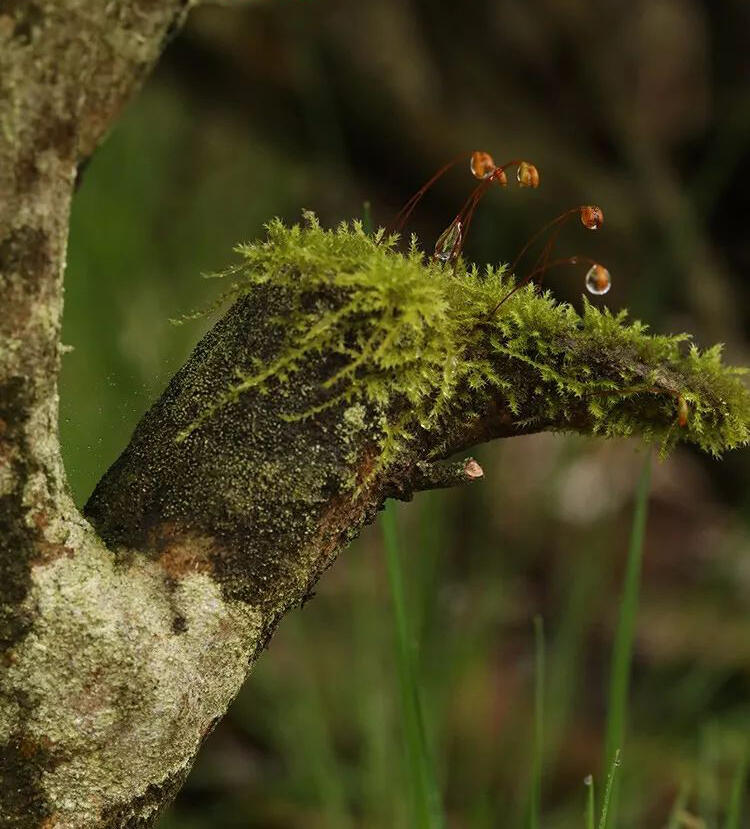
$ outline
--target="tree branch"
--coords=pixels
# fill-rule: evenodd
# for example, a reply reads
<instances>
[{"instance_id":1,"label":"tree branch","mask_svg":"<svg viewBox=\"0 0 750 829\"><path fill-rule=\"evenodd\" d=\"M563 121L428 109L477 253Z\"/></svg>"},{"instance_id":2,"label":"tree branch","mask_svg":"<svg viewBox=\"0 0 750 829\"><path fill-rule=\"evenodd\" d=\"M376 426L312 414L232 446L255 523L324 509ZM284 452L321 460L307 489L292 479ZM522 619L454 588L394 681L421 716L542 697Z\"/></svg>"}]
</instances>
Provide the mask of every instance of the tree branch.
<instances>
[{"instance_id":1,"label":"tree branch","mask_svg":"<svg viewBox=\"0 0 750 829\"><path fill-rule=\"evenodd\" d=\"M647 337L641 329L589 309L582 318L529 290L519 291L494 318L489 312L509 287L500 270L481 275L425 265L418 253L404 258L356 229L324 232L310 219L306 230L272 224L268 242L244 247L234 304L203 340L138 426L127 449L101 480L80 517L67 497L56 432L61 286L69 203L75 172L154 60L185 7L181 1L23 3L0 0L0 174L9 198L0 205L0 285L4 310L0 330L0 812L10 827L148 827L180 787L203 740L222 716L284 612L307 598L320 575L389 497L410 498L415 490L477 480L483 473L476 462L438 463L482 441L547 429L616 434L642 433L670 444L685 438L715 452L748 441L749 395L714 353L684 352L679 340ZM677 425L684 407L690 413L687 427Z\"/></svg>"},{"instance_id":2,"label":"tree branch","mask_svg":"<svg viewBox=\"0 0 750 829\"><path fill-rule=\"evenodd\" d=\"M187 0L100 2L93 0L0 0L0 245L0 274L5 310L0 321L0 372L6 416L35 410L40 420L36 426L48 435L55 435L55 381L59 363L59 335L62 301L62 282L70 200L77 167L88 157L157 58L167 37L180 23L188 5ZM42 440L34 440L22 450L49 468L56 466L53 447L41 448Z\"/></svg>"},{"instance_id":3,"label":"tree branch","mask_svg":"<svg viewBox=\"0 0 750 829\"><path fill-rule=\"evenodd\" d=\"M434 489L446 488L473 483L481 479L484 473L478 462L472 458L450 463L417 463L413 484L415 491L424 491Z\"/></svg>"},{"instance_id":4,"label":"tree branch","mask_svg":"<svg viewBox=\"0 0 750 829\"><path fill-rule=\"evenodd\" d=\"M222 715L284 612L305 600L318 578L388 497L409 498L416 489L479 477L474 461L438 467L436 462L477 442L544 429L594 430L599 408L609 405L611 422L669 435L675 428L674 388L694 400L694 421L685 436L730 445L747 438L748 395L729 370L704 357L677 354L679 343L651 338L607 317L599 340L566 308L527 291L518 293L496 325L468 326L462 296L477 297L480 283L488 285L487 308L504 288L499 280L474 281L401 257L359 233L276 228L272 240L246 249L252 274L227 314L208 333L137 428L127 449L102 479L84 510L97 533L80 520L60 521L64 541L53 547L35 546L28 595L12 605L25 615L27 630L7 653L0 706L0 725L5 735L6 779L23 779L22 787L4 788L6 814L32 814L54 826L148 826L181 784L204 737ZM452 363L467 366L442 406L437 407L446 365L440 349L458 346L449 336L454 312L462 320L460 337L472 348ZM549 340L546 356L534 360L504 328L513 318L526 341ZM427 337L416 343L407 329L395 340L387 327L380 345L372 332L408 319ZM435 380L409 401L406 381L421 375ZM400 291L382 308L377 297L389 297L389 279ZM668 391L633 390L636 379ZM422 316L435 306L442 309L430 327ZM508 386L477 382L480 377L513 380ZM451 304L438 301L431 291L451 291ZM578 370L588 372L587 386L576 387ZM312 334L331 336L325 349ZM610 395L615 376L624 387ZM379 360L390 367L381 377Z\"/></svg>"},{"instance_id":5,"label":"tree branch","mask_svg":"<svg viewBox=\"0 0 750 829\"><path fill-rule=\"evenodd\" d=\"M93 632L76 642L83 650L75 654L61 647L96 618L84 609L96 588L83 564L99 556L101 568L111 567L109 556L79 516L68 496L57 439L57 376L59 368L62 283L71 196L77 172L158 57L165 41L181 22L188 5L186 0L136 0L117 2L93 0L0 0L0 389L0 812L5 826L96 826L92 815L105 813L107 804L145 795L152 780L106 790L113 780L104 773L91 777L85 803L80 786L69 780L70 790L55 789L53 772L76 753L70 734L87 726L80 709L87 694L96 696L98 683L77 669L88 653L100 676L106 674L105 653L92 656ZM57 590L57 611L39 606L45 580L58 567L72 579L67 589L80 592L79 602ZM51 729L43 714L51 703L69 706ZM30 663L20 658L18 648L21 642L38 651ZM120 778L127 779L124 753ZM102 734L91 734L91 746Z\"/></svg>"}]
</instances>

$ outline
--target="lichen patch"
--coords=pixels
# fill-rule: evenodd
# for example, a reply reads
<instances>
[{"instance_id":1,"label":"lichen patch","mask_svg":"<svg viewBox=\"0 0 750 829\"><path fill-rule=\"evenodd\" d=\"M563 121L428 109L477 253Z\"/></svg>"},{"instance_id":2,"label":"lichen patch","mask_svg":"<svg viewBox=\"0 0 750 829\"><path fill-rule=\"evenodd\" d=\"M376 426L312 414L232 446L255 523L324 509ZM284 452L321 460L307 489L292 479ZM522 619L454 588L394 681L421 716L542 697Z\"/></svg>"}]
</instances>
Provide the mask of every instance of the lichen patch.
<instances>
[{"instance_id":1,"label":"lichen patch","mask_svg":"<svg viewBox=\"0 0 750 829\"><path fill-rule=\"evenodd\" d=\"M91 537L72 559L64 557L34 567L27 604L38 615L33 630L15 650L10 664L0 677L0 742L22 729L26 746L43 745L51 760L42 778L43 793L60 826L85 826L119 804L139 803L142 810L157 807L147 799L138 800L155 782L174 775L185 776L203 736L223 713L243 682L260 635L261 615L245 603L227 601L215 581L205 572L191 571L169 584L159 563L141 556L130 557L128 565L121 564ZM174 629L175 614L184 621L178 634Z\"/></svg>"}]
</instances>

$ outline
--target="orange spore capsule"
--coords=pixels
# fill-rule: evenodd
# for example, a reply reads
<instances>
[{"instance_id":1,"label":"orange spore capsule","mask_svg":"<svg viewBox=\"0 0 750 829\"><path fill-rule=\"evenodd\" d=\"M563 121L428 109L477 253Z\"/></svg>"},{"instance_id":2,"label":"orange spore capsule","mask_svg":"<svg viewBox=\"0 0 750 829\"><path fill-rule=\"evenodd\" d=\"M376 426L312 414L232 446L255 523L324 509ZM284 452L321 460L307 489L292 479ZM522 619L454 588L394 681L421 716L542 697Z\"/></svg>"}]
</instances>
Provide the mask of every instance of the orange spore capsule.
<instances>
[{"instance_id":1,"label":"orange spore capsule","mask_svg":"<svg viewBox=\"0 0 750 829\"><path fill-rule=\"evenodd\" d=\"M591 230L599 230L603 224L604 220L603 212L600 207L593 205L582 205L579 210L580 220L584 227Z\"/></svg>"},{"instance_id":2,"label":"orange spore capsule","mask_svg":"<svg viewBox=\"0 0 750 829\"><path fill-rule=\"evenodd\" d=\"M473 176L478 179L486 179L497 169L493 158L489 153L482 151L474 151L471 156L470 163L470 169Z\"/></svg>"},{"instance_id":3,"label":"orange spore capsule","mask_svg":"<svg viewBox=\"0 0 750 829\"><path fill-rule=\"evenodd\" d=\"M589 293L596 295L602 295L607 293L611 286L611 277L608 269L600 264L594 263L587 273L585 279L585 285Z\"/></svg>"},{"instance_id":4,"label":"orange spore capsule","mask_svg":"<svg viewBox=\"0 0 750 829\"><path fill-rule=\"evenodd\" d=\"M505 187L507 186L507 176L504 169L501 167L496 167L491 176L493 180L497 182L500 186Z\"/></svg>"},{"instance_id":5,"label":"orange spore capsule","mask_svg":"<svg viewBox=\"0 0 750 829\"><path fill-rule=\"evenodd\" d=\"M527 187L535 189L539 187L540 180L539 173L535 165L522 160L517 169L517 181L521 187Z\"/></svg>"},{"instance_id":6,"label":"orange spore capsule","mask_svg":"<svg viewBox=\"0 0 750 829\"><path fill-rule=\"evenodd\" d=\"M677 399L678 405L678 424L681 428L685 428L687 426L689 414L689 409L688 404L683 395L678 395Z\"/></svg>"}]
</instances>

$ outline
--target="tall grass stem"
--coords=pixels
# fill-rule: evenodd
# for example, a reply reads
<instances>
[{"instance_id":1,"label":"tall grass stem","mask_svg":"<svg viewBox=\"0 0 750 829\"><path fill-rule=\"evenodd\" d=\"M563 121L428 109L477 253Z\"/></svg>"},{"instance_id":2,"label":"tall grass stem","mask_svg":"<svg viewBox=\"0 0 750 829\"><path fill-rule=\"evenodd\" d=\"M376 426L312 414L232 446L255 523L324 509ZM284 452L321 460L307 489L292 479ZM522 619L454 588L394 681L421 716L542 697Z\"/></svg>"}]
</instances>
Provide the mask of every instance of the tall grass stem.
<instances>
[{"instance_id":1,"label":"tall grass stem","mask_svg":"<svg viewBox=\"0 0 750 829\"><path fill-rule=\"evenodd\" d=\"M374 229L373 227L372 212L370 200L363 201L362 210L362 225L364 233L369 236L372 235Z\"/></svg>"},{"instance_id":2,"label":"tall grass stem","mask_svg":"<svg viewBox=\"0 0 750 829\"><path fill-rule=\"evenodd\" d=\"M595 795L593 775L589 774L583 781L587 791L586 796L586 801L584 814L585 822L585 829L595 829Z\"/></svg>"},{"instance_id":3,"label":"tall grass stem","mask_svg":"<svg viewBox=\"0 0 750 829\"><path fill-rule=\"evenodd\" d=\"M535 649L535 688L534 733L531 798L529 816L529 829L539 829L541 816L541 787L543 763L544 739L545 644L543 619L541 615L536 615L533 620Z\"/></svg>"},{"instance_id":4,"label":"tall grass stem","mask_svg":"<svg viewBox=\"0 0 750 829\"><path fill-rule=\"evenodd\" d=\"M402 708L403 725L410 792L414 809L414 825L423 829L443 829L443 819L439 793L433 764L427 742L423 710L417 675L417 667L406 602L395 508L394 503L389 501L380 519L386 554L387 570L395 621L395 648Z\"/></svg>"},{"instance_id":5,"label":"tall grass stem","mask_svg":"<svg viewBox=\"0 0 750 829\"><path fill-rule=\"evenodd\" d=\"M683 783L674 802L667 825L667 829L679 829L683 824L682 818L687 804L690 789L687 783Z\"/></svg>"},{"instance_id":6,"label":"tall grass stem","mask_svg":"<svg viewBox=\"0 0 750 829\"><path fill-rule=\"evenodd\" d=\"M636 488L635 504L625 576L611 664L605 746L605 769L612 767L614 756L623 747L626 715L637 613L639 601L640 581L652 463L651 451L649 449ZM615 781L611 795L611 807L607 811L607 818L601 829L607 829L616 817L617 809L618 787Z\"/></svg>"},{"instance_id":7,"label":"tall grass stem","mask_svg":"<svg viewBox=\"0 0 750 829\"><path fill-rule=\"evenodd\" d=\"M742 816L742 807L744 798L748 783L748 745L745 744L733 779L728 813L725 825L725 829L740 829Z\"/></svg>"},{"instance_id":8,"label":"tall grass stem","mask_svg":"<svg viewBox=\"0 0 750 829\"><path fill-rule=\"evenodd\" d=\"M611 807L613 794L614 794L618 770L620 765L620 751L618 748L615 752L608 776L603 801L599 825L599 829L605 829L612 815Z\"/></svg>"}]
</instances>

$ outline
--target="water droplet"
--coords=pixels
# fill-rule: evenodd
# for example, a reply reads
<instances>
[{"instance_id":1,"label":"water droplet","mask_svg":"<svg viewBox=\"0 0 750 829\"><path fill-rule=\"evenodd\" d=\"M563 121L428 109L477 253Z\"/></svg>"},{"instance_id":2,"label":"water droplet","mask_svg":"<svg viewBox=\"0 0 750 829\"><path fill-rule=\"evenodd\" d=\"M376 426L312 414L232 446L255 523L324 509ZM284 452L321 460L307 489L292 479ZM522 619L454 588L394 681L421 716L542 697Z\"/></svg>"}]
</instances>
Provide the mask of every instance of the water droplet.
<instances>
[{"instance_id":1,"label":"water droplet","mask_svg":"<svg viewBox=\"0 0 750 829\"><path fill-rule=\"evenodd\" d=\"M584 227L591 230L599 230L603 224L604 220L603 212L600 207L593 205L585 205L580 207L580 220Z\"/></svg>"},{"instance_id":2,"label":"water droplet","mask_svg":"<svg viewBox=\"0 0 750 829\"><path fill-rule=\"evenodd\" d=\"M436 242L434 254L435 258L443 262L446 262L456 257L461 243L462 235L462 222L456 219L448 227L440 236Z\"/></svg>"},{"instance_id":3,"label":"water droplet","mask_svg":"<svg viewBox=\"0 0 750 829\"><path fill-rule=\"evenodd\" d=\"M470 163L470 170L474 177L478 179L486 179L495 171L496 166L492 157L489 153L481 151L476 151L472 153Z\"/></svg>"},{"instance_id":4,"label":"water droplet","mask_svg":"<svg viewBox=\"0 0 750 829\"><path fill-rule=\"evenodd\" d=\"M611 277L607 268L599 264L594 264L587 273L585 279L585 284L586 288L591 294L598 295L606 294L611 289Z\"/></svg>"},{"instance_id":5,"label":"water droplet","mask_svg":"<svg viewBox=\"0 0 750 829\"><path fill-rule=\"evenodd\" d=\"M521 161L517 170L517 181L521 187L538 188L540 181L539 173L535 165L525 161Z\"/></svg>"},{"instance_id":6,"label":"water droplet","mask_svg":"<svg viewBox=\"0 0 750 829\"><path fill-rule=\"evenodd\" d=\"M589 773L584 779L584 785L588 786L592 786L593 784L593 776Z\"/></svg>"}]
</instances>

